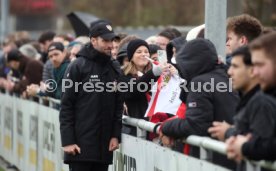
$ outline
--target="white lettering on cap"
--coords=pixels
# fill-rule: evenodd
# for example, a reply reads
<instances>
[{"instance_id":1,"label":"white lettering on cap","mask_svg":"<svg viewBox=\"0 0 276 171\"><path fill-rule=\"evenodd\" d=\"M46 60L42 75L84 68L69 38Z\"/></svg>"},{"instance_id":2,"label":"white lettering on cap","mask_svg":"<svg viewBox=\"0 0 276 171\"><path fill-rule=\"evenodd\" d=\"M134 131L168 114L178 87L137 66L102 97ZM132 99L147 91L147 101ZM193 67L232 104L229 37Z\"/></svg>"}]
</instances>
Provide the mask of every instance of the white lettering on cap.
<instances>
[{"instance_id":1,"label":"white lettering on cap","mask_svg":"<svg viewBox=\"0 0 276 171\"><path fill-rule=\"evenodd\" d=\"M57 48L54 46L50 46L52 47L49 47L48 51L55 50Z\"/></svg>"}]
</instances>

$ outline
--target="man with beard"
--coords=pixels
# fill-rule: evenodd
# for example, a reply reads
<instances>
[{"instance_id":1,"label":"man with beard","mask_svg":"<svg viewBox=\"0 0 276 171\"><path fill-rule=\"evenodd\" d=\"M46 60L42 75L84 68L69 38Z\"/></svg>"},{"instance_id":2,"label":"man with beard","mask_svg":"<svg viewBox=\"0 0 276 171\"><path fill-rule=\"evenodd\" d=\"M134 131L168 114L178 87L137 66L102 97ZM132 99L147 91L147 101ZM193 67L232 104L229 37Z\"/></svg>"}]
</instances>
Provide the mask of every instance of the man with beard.
<instances>
[{"instance_id":1,"label":"man with beard","mask_svg":"<svg viewBox=\"0 0 276 171\"><path fill-rule=\"evenodd\" d=\"M90 33L90 43L84 46L77 55L77 57L68 68L65 74L63 87L65 91L62 96L61 101L60 122L60 126L62 146L65 154L64 158L64 162L69 164L70 171L90 171L94 170L101 171L108 171L108 165L112 163L113 153L119 146L121 133L123 106L123 101L118 92L107 89L107 83L115 83L118 78L121 74L119 64L111 59L112 41L116 35L114 33L110 24L101 20L101 22L92 23ZM75 86L70 86L71 82ZM87 82L90 86L85 86ZM100 87L96 85L102 85Z\"/></svg>"},{"instance_id":2,"label":"man with beard","mask_svg":"<svg viewBox=\"0 0 276 171\"><path fill-rule=\"evenodd\" d=\"M252 60L254 67L254 72L259 79L261 88L267 96L271 100L271 104L276 104L276 66L276 33L274 32L262 36L255 40L250 44L250 48L252 55ZM250 135L240 135L235 137L231 137L227 142L228 146L227 149L227 153L228 157L235 160L239 162L245 157L249 159L256 160L263 160L261 159L270 160L276 160L276 130L274 127L274 136L270 138L263 138L254 134ZM271 120L271 122L276 123L276 105L274 105L274 120ZM260 103L263 99L259 99ZM267 125L263 125L264 127Z\"/></svg>"}]
</instances>

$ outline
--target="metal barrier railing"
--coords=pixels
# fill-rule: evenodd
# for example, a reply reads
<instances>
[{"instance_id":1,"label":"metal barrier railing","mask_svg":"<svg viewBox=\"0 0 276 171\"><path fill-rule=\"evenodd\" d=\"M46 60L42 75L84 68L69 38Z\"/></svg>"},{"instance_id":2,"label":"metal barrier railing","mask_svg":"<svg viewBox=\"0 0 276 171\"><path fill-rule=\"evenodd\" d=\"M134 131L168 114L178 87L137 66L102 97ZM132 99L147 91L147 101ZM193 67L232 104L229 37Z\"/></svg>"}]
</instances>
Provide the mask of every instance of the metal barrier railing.
<instances>
[{"instance_id":1,"label":"metal barrier railing","mask_svg":"<svg viewBox=\"0 0 276 171\"><path fill-rule=\"evenodd\" d=\"M59 99L51 98L53 97L41 96L34 96L37 97L39 99L39 103L42 104L43 104L43 101L48 101L49 103L49 107L55 108L54 107L54 106L62 104L61 103Z\"/></svg>"},{"instance_id":2,"label":"metal barrier railing","mask_svg":"<svg viewBox=\"0 0 276 171\"><path fill-rule=\"evenodd\" d=\"M210 159L210 153L215 152L226 155L226 144L220 141L215 140L208 137L203 137L194 135L190 135L192 136L187 137L183 142L200 148L200 159L205 160ZM159 125L156 124L145 120L141 119L132 118L128 116L123 116L122 120L124 124L136 127L137 129L137 137L145 139L146 137L146 131L156 133L158 134L159 130ZM247 170L252 170L256 171L260 170L261 167L269 169L274 170L276 171L276 162L261 161L255 162L257 161L252 161L246 160ZM52 107L56 105L60 105L60 100L49 97L37 96L35 97L39 98L39 103L43 105L43 99L45 102L45 100L49 102L49 106Z\"/></svg>"},{"instance_id":3,"label":"metal barrier railing","mask_svg":"<svg viewBox=\"0 0 276 171\"><path fill-rule=\"evenodd\" d=\"M204 137L193 135L192 135L182 141L190 145L196 146L200 148L200 159L204 160L209 159L210 153L211 152L218 152L218 153L226 155L226 144L220 141L215 140L208 137ZM123 123L127 125L133 126L138 128L137 131L137 137L139 137L144 138L146 133L145 134L146 131L156 133L158 134L159 128L158 129L159 126L154 123L146 121L142 119L138 119L129 117L127 116L123 116ZM256 171L260 170L261 167L273 170L276 170L276 162L260 161L259 162L246 160L247 170L252 170ZM144 134L142 131L140 130L144 130Z\"/></svg>"}]
</instances>

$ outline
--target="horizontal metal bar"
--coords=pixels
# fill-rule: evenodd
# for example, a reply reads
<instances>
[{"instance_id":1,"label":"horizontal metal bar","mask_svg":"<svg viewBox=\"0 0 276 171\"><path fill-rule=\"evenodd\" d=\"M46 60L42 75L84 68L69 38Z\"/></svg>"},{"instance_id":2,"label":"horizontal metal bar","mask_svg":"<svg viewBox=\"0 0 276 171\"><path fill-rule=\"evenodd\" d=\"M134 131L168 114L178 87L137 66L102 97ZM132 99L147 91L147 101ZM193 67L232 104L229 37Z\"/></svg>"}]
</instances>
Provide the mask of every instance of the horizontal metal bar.
<instances>
[{"instance_id":1,"label":"horizontal metal bar","mask_svg":"<svg viewBox=\"0 0 276 171\"><path fill-rule=\"evenodd\" d=\"M128 116L125 116L124 114L122 121L123 119L123 122L124 124L140 128L141 129L145 130L149 132L154 132L154 129L156 125L155 123L149 122L145 120L141 119L132 118Z\"/></svg>"},{"instance_id":2,"label":"horizontal metal bar","mask_svg":"<svg viewBox=\"0 0 276 171\"><path fill-rule=\"evenodd\" d=\"M55 99L51 97L45 96L40 96L36 95L35 97L40 98L38 99L46 100L55 104L61 104L61 101L59 99Z\"/></svg>"},{"instance_id":3,"label":"horizontal metal bar","mask_svg":"<svg viewBox=\"0 0 276 171\"><path fill-rule=\"evenodd\" d=\"M206 149L211 150L217 152L221 154L226 154L226 147L225 143L212 139L208 137L203 137L192 135L188 137L184 140L185 143L196 146L205 148Z\"/></svg>"},{"instance_id":4,"label":"horizontal metal bar","mask_svg":"<svg viewBox=\"0 0 276 171\"><path fill-rule=\"evenodd\" d=\"M192 135L183 140L183 141L188 144L199 147L203 147L205 149L213 151L226 155L226 144L223 142L212 139L208 137L204 137L193 135ZM156 125L155 123L152 123L145 120L141 119L132 118L128 116L124 116L123 119L123 124L129 125L143 129L149 132L153 132ZM276 162L262 161L250 161L257 165L268 169L275 170L276 170Z\"/></svg>"}]
</instances>

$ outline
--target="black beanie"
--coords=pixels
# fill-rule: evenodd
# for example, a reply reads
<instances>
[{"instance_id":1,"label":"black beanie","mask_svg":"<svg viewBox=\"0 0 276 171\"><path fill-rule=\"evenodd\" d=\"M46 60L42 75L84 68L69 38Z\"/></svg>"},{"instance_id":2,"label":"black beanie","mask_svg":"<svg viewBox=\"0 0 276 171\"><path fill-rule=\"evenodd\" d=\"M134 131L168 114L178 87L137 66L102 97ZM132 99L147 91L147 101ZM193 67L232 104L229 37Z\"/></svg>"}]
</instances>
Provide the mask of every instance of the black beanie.
<instances>
[{"instance_id":1,"label":"black beanie","mask_svg":"<svg viewBox=\"0 0 276 171\"><path fill-rule=\"evenodd\" d=\"M145 41L141 39L137 39L130 41L127 47L127 55L130 62L132 58L134 53L138 47L139 48L140 46L144 46L148 48L146 49L149 49L149 47L146 41Z\"/></svg>"}]
</instances>

